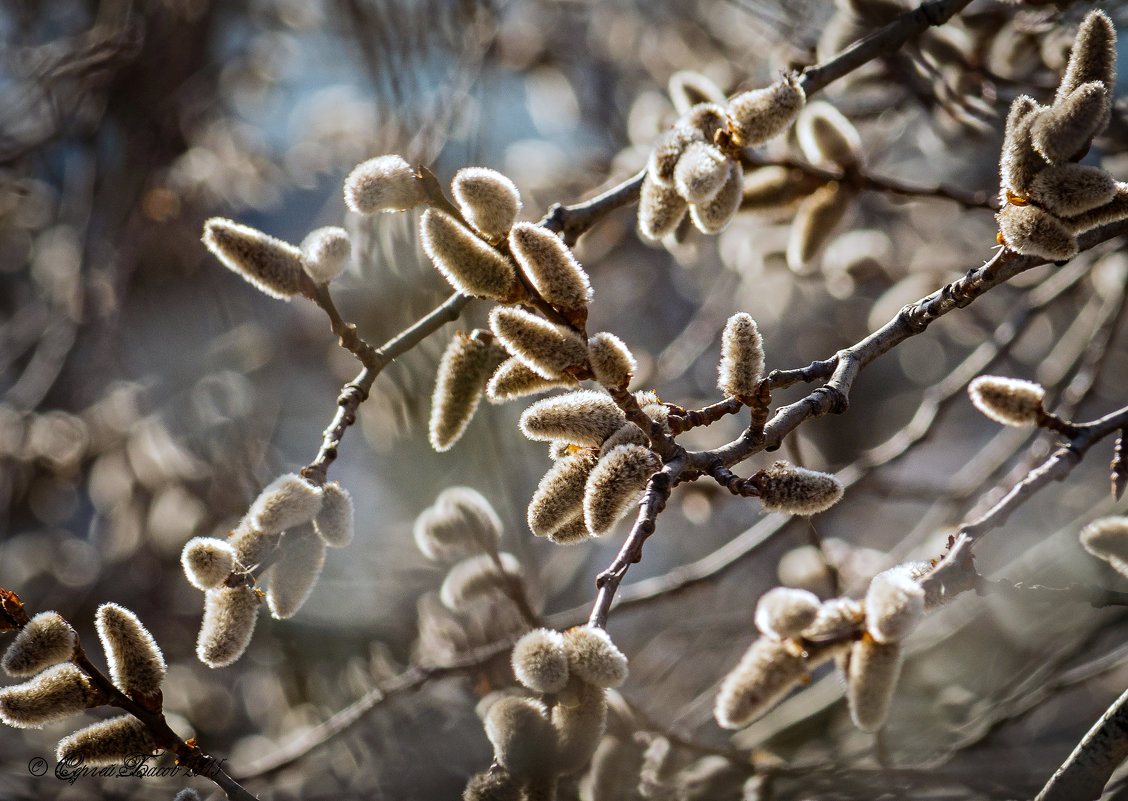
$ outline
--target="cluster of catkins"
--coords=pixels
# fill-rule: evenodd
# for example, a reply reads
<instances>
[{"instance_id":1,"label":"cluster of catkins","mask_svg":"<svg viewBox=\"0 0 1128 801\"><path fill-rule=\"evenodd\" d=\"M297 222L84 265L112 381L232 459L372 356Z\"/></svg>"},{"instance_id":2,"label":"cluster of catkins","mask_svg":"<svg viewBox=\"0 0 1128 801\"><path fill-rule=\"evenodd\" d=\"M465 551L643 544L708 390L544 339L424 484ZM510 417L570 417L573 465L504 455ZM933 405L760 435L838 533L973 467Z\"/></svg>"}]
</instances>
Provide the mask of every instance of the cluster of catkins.
<instances>
[{"instance_id":1,"label":"cluster of catkins","mask_svg":"<svg viewBox=\"0 0 1128 801\"><path fill-rule=\"evenodd\" d=\"M85 709L106 704L109 699L74 662L78 646L77 634L68 622L55 611L39 613L23 626L5 653L0 664L9 675L29 681L0 690L0 720L15 728L35 728L82 713ZM167 672L163 656L153 637L131 611L110 602L98 608L95 618L97 632L105 653L114 687L149 711L160 712L162 705L161 685ZM150 733L140 719L128 714L96 722L60 740L56 758L89 766L116 764L130 757L153 753L157 748Z\"/></svg>"},{"instance_id":2,"label":"cluster of catkins","mask_svg":"<svg viewBox=\"0 0 1128 801\"><path fill-rule=\"evenodd\" d=\"M294 616L309 596L324 564L326 547L344 547L352 541L354 528L352 502L348 492L335 482L319 487L295 474L283 474L264 489L226 540L210 537L195 537L184 545L181 561L189 582L206 593L204 614L196 652L201 661L213 668L228 666L240 658L252 637L262 594L254 585L253 572L257 567L270 563L262 579L267 603L274 618L282 619Z\"/></svg>"},{"instance_id":3,"label":"cluster of catkins","mask_svg":"<svg viewBox=\"0 0 1128 801\"><path fill-rule=\"evenodd\" d=\"M925 563L906 563L874 576L862 601L842 597L823 601L807 590L779 586L762 596L755 609L754 623L762 635L754 641L737 666L723 679L716 699L715 718L723 728L739 728L758 718L809 676L810 671L834 657L847 681L847 699L853 722L864 731L877 731L884 724L903 660L902 641L915 627L925 608L925 593L919 580L931 567Z\"/></svg>"},{"instance_id":4,"label":"cluster of catkins","mask_svg":"<svg viewBox=\"0 0 1128 801\"><path fill-rule=\"evenodd\" d=\"M1128 217L1128 184L1119 182L1100 168L1078 164L1089 150L1094 137L1106 128L1110 119L1116 66L1116 32L1107 14L1092 10L1079 28L1065 72L1051 105L1043 106L1025 94L1015 99L1008 116L1000 164L1002 209L997 215L1000 243L1019 253L1057 261L1068 260L1078 252L1077 235L1096 227Z\"/></svg>"},{"instance_id":5,"label":"cluster of catkins","mask_svg":"<svg viewBox=\"0 0 1128 801\"><path fill-rule=\"evenodd\" d=\"M495 700L484 712L485 731L494 749L496 768L472 777L462 797L467 801L505 798L535 800L553 798L559 777L579 771L591 758L605 730L607 714L607 689L623 684L628 673L627 659L603 629L586 625L559 632L538 627L519 639L512 652L512 669L519 683L540 697L508 695Z\"/></svg>"}]
</instances>

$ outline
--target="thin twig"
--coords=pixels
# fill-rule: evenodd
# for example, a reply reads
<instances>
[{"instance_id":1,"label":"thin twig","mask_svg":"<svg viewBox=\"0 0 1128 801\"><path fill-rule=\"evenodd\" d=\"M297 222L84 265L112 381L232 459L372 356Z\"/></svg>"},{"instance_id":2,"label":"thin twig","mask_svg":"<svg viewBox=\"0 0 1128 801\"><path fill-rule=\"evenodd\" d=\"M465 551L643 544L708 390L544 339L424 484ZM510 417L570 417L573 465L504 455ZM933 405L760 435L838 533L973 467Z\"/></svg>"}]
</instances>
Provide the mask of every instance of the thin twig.
<instances>
[{"instance_id":1,"label":"thin twig","mask_svg":"<svg viewBox=\"0 0 1128 801\"><path fill-rule=\"evenodd\" d=\"M1084 737L1062 765L1053 775L1034 801L1074 801L1098 798L1112 774L1128 755L1128 691L1125 691L1108 709Z\"/></svg>"}]
</instances>

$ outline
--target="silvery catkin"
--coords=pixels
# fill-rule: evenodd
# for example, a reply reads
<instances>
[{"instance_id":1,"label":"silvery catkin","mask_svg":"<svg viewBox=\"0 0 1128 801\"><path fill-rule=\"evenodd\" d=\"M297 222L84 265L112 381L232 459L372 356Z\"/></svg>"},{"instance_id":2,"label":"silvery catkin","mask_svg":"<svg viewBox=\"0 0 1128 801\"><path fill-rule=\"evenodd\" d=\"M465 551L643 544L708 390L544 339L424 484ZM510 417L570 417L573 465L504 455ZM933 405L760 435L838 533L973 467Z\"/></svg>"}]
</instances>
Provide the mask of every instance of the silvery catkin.
<instances>
[{"instance_id":1,"label":"silvery catkin","mask_svg":"<svg viewBox=\"0 0 1128 801\"><path fill-rule=\"evenodd\" d=\"M300 291L303 272L301 252L291 245L255 229L223 218L212 218L206 221L202 240L207 248L226 266L267 295L286 300Z\"/></svg>"},{"instance_id":2,"label":"silvery catkin","mask_svg":"<svg viewBox=\"0 0 1128 801\"><path fill-rule=\"evenodd\" d=\"M579 310L591 302L593 295L588 277L570 249L557 234L539 225L528 223L517 223L509 234L509 246L514 257L541 297L557 308L568 310Z\"/></svg>"},{"instance_id":3,"label":"silvery catkin","mask_svg":"<svg viewBox=\"0 0 1128 801\"><path fill-rule=\"evenodd\" d=\"M496 761L512 775L522 779L533 777L552 770L555 754L556 736L543 703L530 698L509 697L500 699L489 708L484 723L487 737L493 745Z\"/></svg>"},{"instance_id":4,"label":"silvery catkin","mask_svg":"<svg viewBox=\"0 0 1128 801\"><path fill-rule=\"evenodd\" d=\"M58 612L46 611L34 616L17 634L5 652L0 664L10 677L23 678L32 676L49 667L68 660L73 656L77 635L69 623Z\"/></svg>"},{"instance_id":5,"label":"silvery catkin","mask_svg":"<svg viewBox=\"0 0 1128 801\"><path fill-rule=\"evenodd\" d=\"M541 480L530 502L527 513L527 521L531 531L537 536L548 536L566 524L583 515L583 502L587 479L598 460L598 455L590 450L582 450L558 459Z\"/></svg>"},{"instance_id":6,"label":"silvery catkin","mask_svg":"<svg viewBox=\"0 0 1128 801\"><path fill-rule=\"evenodd\" d=\"M156 748L152 737L142 722L131 715L123 715L98 722L77 731L59 741L56 753L59 762L76 762L84 766L118 765L128 758L152 753Z\"/></svg>"},{"instance_id":7,"label":"silvery catkin","mask_svg":"<svg viewBox=\"0 0 1128 801\"><path fill-rule=\"evenodd\" d=\"M486 385L486 397L492 403L499 403L561 387L573 387L577 385L577 380L571 376L563 374L553 378L546 378L538 372L530 368L522 361L515 357L511 357L499 364Z\"/></svg>"},{"instance_id":8,"label":"silvery catkin","mask_svg":"<svg viewBox=\"0 0 1128 801\"><path fill-rule=\"evenodd\" d=\"M1017 379L994 376L979 376L968 385L968 392L973 405L983 414L996 422L1009 426L1020 427L1034 425L1042 412L1045 389L1037 383Z\"/></svg>"},{"instance_id":9,"label":"silvery catkin","mask_svg":"<svg viewBox=\"0 0 1128 801\"><path fill-rule=\"evenodd\" d=\"M723 331L721 358L718 369L718 387L728 397L750 402L755 396L763 376L764 364L763 341L754 319L746 313L737 313L729 318Z\"/></svg>"},{"instance_id":10,"label":"silvery catkin","mask_svg":"<svg viewBox=\"0 0 1128 801\"><path fill-rule=\"evenodd\" d=\"M843 496L843 487L840 481L832 475L794 466L784 461L777 461L758 478L759 498L765 511L802 515L812 515L824 511L838 501Z\"/></svg>"},{"instance_id":11,"label":"silvery catkin","mask_svg":"<svg viewBox=\"0 0 1128 801\"><path fill-rule=\"evenodd\" d=\"M625 415L606 393L593 390L582 390L543 399L529 406L522 415L519 423L522 433L530 439L544 441L562 441L586 447L597 448L626 422Z\"/></svg>"},{"instance_id":12,"label":"silvery catkin","mask_svg":"<svg viewBox=\"0 0 1128 801\"><path fill-rule=\"evenodd\" d=\"M521 309L497 305L490 313L489 320L491 330L508 352L523 362L527 367L547 378L555 378L568 368L586 365L587 355L586 346L581 336L571 329L549 321Z\"/></svg>"},{"instance_id":13,"label":"silvery catkin","mask_svg":"<svg viewBox=\"0 0 1128 801\"><path fill-rule=\"evenodd\" d=\"M400 211L415 207L424 201L424 196L420 182L413 169L400 155L384 155L366 161L356 166L347 177L344 184L344 197L347 206L356 213L370 215L384 211Z\"/></svg>"},{"instance_id":14,"label":"silvery catkin","mask_svg":"<svg viewBox=\"0 0 1128 801\"><path fill-rule=\"evenodd\" d=\"M351 243L347 231L337 226L328 226L313 230L304 238L300 246L305 272L317 283L328 283L340 275L346 267L351 254Z\"/></svg>"},{"instance_id":15,"label":"silvery catkin","mask_svg":"<svg viewBox=\"0 0 1128 801\"><path fill-rule=\"evenodd\" d=\"M69 662L50 667L29 681L0 690L0 721L15 728L39 728L48 723L78 714L94 702L98 693L81 670Z\"/></svg>"},{"instance_id":16,"label":"silvery catkin","mask_svg":"<svg viewBox=\"0 0 1128 801\"><path fill-rule=\"evenodd\" d=\"M651 476L662 467L661 459L648 448L639 445L625 444L616 447L601 458L592 470L586 485L584 500L584 518L588 529L595 537L606 533L639 499Z\"/></svg>"},{"instance_id":17,"label":"silvery catkin","mask_svg":"<svg viewBox=\"0 0 1128 801\"><path fill-rule=\"evenodd\" d=\"M257 530L268 533L279 532L292 527L310 522L319 510L322 498L321 489L293 473L289 473L280 476L266 486L251 505L246 516L247 521Z\"/></svg>"},{"instance_id":18,"label":"silvery catkin","mask_svg":"<svg viewBox=\"0 0 1128 801\"><path fill-rule=\"evenodd\" d=\"M502 240L513 225L522 206L518 189L511 179L496 170L480 167L469 167L458 170L452 182L451 189L460 210L467 221L490 241L495 242Z\"/></svg>"},{"instance_id":19,"label":"silvery catkin","mask_svg":"<svg viewBox=\"0 0 1128 801\"><path fill-rule=\"evenodd\" d=\"M786 644L767 637L760 637L752 643L735 668L722 680L715 703L714 716L720 727L731 729L740 728L763 714L792 689L806 674L806 661Z\"/></svg>"},{"instance_id":20,"label":"silvery catkin","mask_svg":"<svg viewBox=\"0 0 1128 801\"><path fill-rule=\"evenodd\" d=\"M563 633L564 648L567 655L571 674L594 686L604 688L619 687L626 679L629 671L627 658L613 642L606 630L590 625L572 627Z\"/></svg>"},{"instance_id":21,"label":"silvery catkin","mask_svg":"<svg viewBox=\"0 0 1128 801\"><path fill-rule=\"evenodd\" d=\"M588 339L588 361L595 379L602 385L611 389L626 389L637 369L637 362L625 343L615 335L607 332L599 332Z\"/></svg>"},{"instance_id":22,"label":"silvery catkin","mask_svg":"<svg viewBox=\"0 0 1128 801\"><path fill-rule=\"evenodd\" d=\"M819 598L813 593L806 590L787 587L776 587L760 597L755 609L754 620L756 627L764 634L778 640L793 638L797 637L816 620L821 604Z\"/></svg>"},{"instance_id":23,"label":"silvery catkin","mask_svg":"<svg viewBox=\"0 0 1128 801\"><path fill-rule=\"evenodd\" d=\"M278 557L270 569L267 591L267 601L273 617L277 619L287 619L296 614L310 595L324 565L326 542L311 528L299 528L286 533L282 538Z\"/></svg>"},{"instance_id":24,"label":"silvery catkin","mask_svg":"<svg viewBox=\"0 0 1128 801\"><path fill-rule=\"evenodd\" d=\"M518 681L526 687L540 693L556 693L562 690L568 682L569 672L569 662L562 635L554 630L539 628L526 633L514 646L511 656L511 662L514 674Z\"/></svg>"},{"instance_id":25,"label":"silvery catkin","mask_svg":"<svg viewBox=\"0 0 1128 801\"><path fill-rule=\"evenodd\" d=\"M236 553L231 544L225 541L210 537L195 537L187 542L182 551L181 560L184 571L190 583L197 588L205 591L221 584L234 570L236 562Z\"/></svg>"},{"instance_id":26,"label":"silvery catkin","mask_svg":"<svg viewBox=\"0 0 1128 801\"><path fill-rule=\"evenodd\" d=\"M853 643L848 668L847 699L852 719L861 730L871 732L879 730L884 724L902 666L903 652L900 642L882 644L868 637Z\"/></svg>"},{"instance_id":27,"label":"silvery catkin","mask_svg":"<svg viewBox=\"0 0 1128 801\"><path fill-rule=\"evenodd\" d=\"M350 544L354 536L354 507L348 491L337 482L331 482L324 485L321 507L313 521L313 528L329 547L344 547Z\"/></svg>"},{"instance_id":28,"label":"silvery catkin","mask_svg":"<svg viewBox=\"0 0 1128 801\"><path fill-rule=\"evenodd\" d=\"M113 682L117 687L128 695L153 695L160 690L166 671L163 655L152 636L131 611L116 604L108 603L100 606L95 615L95 622L99 638L105 651Z\"/></svg>"},{"instance_id":29,"label":"silvery catkin","mask_svg":"<svg viewBox=\"0 0 1128 801\"><path fill-rule=\"evenodd\" d=\"M431 413L429 423L429 437L432 447L438 452L448 451L461 437L478 407L481 395L489 376L492 358L492 345L476 330L469 336L457 331L441 357L431 402Z\"/></svg>"},{"instance_id":30,"label":"silvery catkin","mask_svg":"<svg viewBox=\"0 0 1128 801\"><path fill-rule=\"evenodd\" d=\"M226 667L240 658L251 641L258 612L259 597L253 589L245 586L214 588L206 592L205 610L197 645L197 655L202 662L212 668Z\"/></svg>"},{"instance_id":31,"label":"silvery catkin","mask_svg":"<svg viewBox=\"0 0 1128 801\"><path fill-rule=\"evenodd\" d=\"M519 561L511 554L502 552L497 555L501 568L500 572L491 555L481 554L467 559L453 566L445 578L440 589L440 599L448 609L459 611L471 600L483 595L498 592L505 594L511 582L520 582L523 577L523 570Z\"/></svg>"},{"instance_id":32,"label":"silvery catkin","mask_svg":"<svg viewBox=\"0 0 1128 801\"><path fill-rule=\"evenodd\" d=\"M464 294L506 302L514 299L520 288L511 262L446 213L430 208L420 219L420 234L424 250L436 268L453 287Z\"/></svg>"}]
</instances>

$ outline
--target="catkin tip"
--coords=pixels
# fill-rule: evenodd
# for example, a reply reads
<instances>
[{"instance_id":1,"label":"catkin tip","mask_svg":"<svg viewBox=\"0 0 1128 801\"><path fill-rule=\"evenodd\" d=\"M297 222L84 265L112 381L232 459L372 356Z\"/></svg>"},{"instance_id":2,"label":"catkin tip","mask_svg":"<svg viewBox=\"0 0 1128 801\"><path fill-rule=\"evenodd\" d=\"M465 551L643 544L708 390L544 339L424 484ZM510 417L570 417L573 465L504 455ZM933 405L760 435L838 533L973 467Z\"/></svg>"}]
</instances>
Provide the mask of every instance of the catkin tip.
<instances>
[{"instance_id":1,"label":"catkin tip","mask_svg":"<svg viewBox=\"0 0 1128 801\"><path fill-rule=\"evenodd\" d=\"M95 615L96 629L110 667L111 677L115 685L127 694L153 695L159 691L165 675L166 667L163 655L152 636L133 612L112 602L100 606Z\"/></svg>"},{"instance_id":2,"label":"catkin tip","mask_svg":"<svg viewBox=\"0 0 1128 801\"><path fill-rule=\"evenodd\" d=\"M968 385L968 392L973 405L983 414L996 422L1009 426L1020 427L1035 425L1043 411L1043 404L1045 391L1042 386L1034 382L996 376L979 376Z\"/></svg>"},{"instance_id":3,"label":"catkin tip","mask_svg":"<svg viewBox=\"0 0 1128 801\"><path fill-rule=\"evenodd\" d=\"M55 611L46 611L36 615L21 629L5 652L0 664L11 677L22 678L32 676L51 666L68 660L73 656L77 635L68 622Z\"/></svg>"},{"instance_id":4,"label":"catkin tip","mask_svg":"<svg viewBox=\"0 0 1128 801\"><path fill-rule=\"evenodd\" d=\"M207 248L227 267L238 274L265 294L285 300L300 292L303 272L301 251L289 244L250 227L222 218L211 218L205 222L202 240Z\"/></svg>"},{"instance_id":5,"label":"catkin tip","mask_svg":"<svg viewBox=\"0 0 1128 801\"><path fill-rule=\"evenodd\" d=\"M512 180L495 170L479 167L469 167L458 170L452 182L452 192L466 220L488 239L496 242L504 238L516 219L522 205L517 187Z\"/></svg>"},{"instance_id":6,"label":"catkin tip","mask_svg":"<svg viewBox=\"0 0 1128 801\"><path fill-rule=\"evenodd\" d=\"M336 226L328 226L312 230L303 240L300 247L305 271L315 283L327 283L338 277L345 269L351 255L351 243L347 230Z\"/></svg>"},{"instance_id":7,"label":"catkin tip","mask_svg":"<svg viewBox=\"0 0 1128 801\"><path fill-rule=\"evenodd\" d=\"M420 182L413 169L401 156L392 154L374 158L357 165L346 178L344 185L344 197L348 208L359 214L370 215L383 211L401 211L415 207L425 200Z\"/></svg>"},{"instance_id":8,"label":"catkin tip","mask_svg":"<svg viewBox=\"0 0 1128 801\"><path fill-rule=\"evenodd\" d=\"M192 585L205 591L221 584L235 568L236 558L235 550L229 542L209 537L197 537L188 541L182 550L181 561L186 576Z\"/></svg>"}]
</instances>

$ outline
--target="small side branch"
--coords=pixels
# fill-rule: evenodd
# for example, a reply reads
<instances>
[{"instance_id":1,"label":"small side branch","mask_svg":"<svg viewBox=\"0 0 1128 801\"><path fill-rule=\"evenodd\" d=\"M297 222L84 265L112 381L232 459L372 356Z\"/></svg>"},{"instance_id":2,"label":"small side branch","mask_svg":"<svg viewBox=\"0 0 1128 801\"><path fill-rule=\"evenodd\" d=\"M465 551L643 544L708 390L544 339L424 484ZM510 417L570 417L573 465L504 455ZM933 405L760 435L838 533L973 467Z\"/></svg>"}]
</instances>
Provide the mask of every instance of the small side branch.
<instances>
[{"instance_id":1,"label":"small side branch","mask_svg":"<svg viewBox=\"0 0 1128 801\"><path fill-rule=\"evenodd\" d=\"M1062 765L1054 774L1036 797L1035 801L1073 801L1098 798L1113 772L1128 756L1128 692L1124 692L1108 709L1084 737Z\"/></svg>"}]
</instances>

